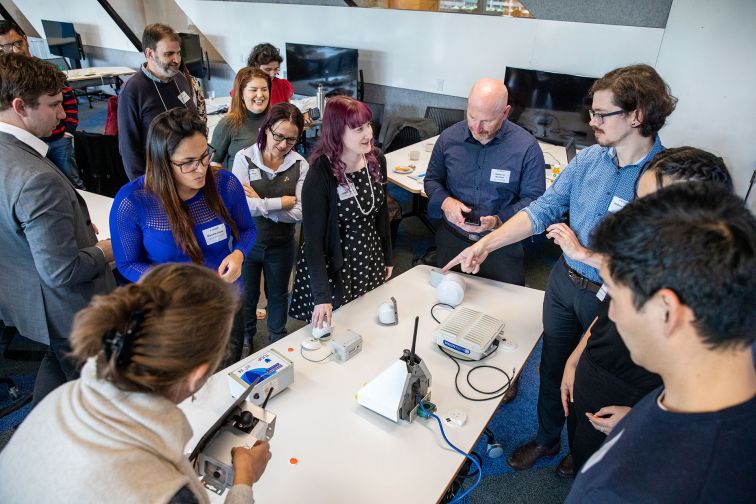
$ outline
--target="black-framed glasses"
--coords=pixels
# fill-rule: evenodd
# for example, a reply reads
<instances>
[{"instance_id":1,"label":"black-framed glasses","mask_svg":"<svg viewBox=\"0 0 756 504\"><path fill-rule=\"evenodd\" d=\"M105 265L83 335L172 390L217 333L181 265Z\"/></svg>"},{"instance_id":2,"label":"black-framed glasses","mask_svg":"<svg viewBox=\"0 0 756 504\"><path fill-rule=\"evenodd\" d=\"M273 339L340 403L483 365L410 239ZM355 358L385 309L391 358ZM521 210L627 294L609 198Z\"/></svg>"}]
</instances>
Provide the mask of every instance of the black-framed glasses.
<instances>
[{"instance_id":1,"label":"black-framed glasses","mask_svg":"<svg viewBox=\"0 0 756 504\"><path fill-rule=\"evenodd\" d=\"M173 165L180 169L181 173L185 174L193 172L199 169L200 164L207 166L215 154L215 150L212 146L208 145L206 152L199 158L179 163L171 161Z\"/></svg>"},{"instance_id":2,"label":"black-framed glasses","mask_svg":"<svg viewBox=\"0 0 756 504\"><path fill-rule=\"evenodd\" d=\"M292 146L297 144L299 140L299 137L287 137L276 132L269 128L269 132L270 131L275 142L278 143L285 140L287 144Z\"/></svg>"},{"instance_id":3,"label":"black-framed glasses","mask_svg":"<svg viewBox=\"0 0 756 504\"><path fill-rule=\"evenodd\" d=\"M15 49L19 51L23 49L24 45L24 39L20 39L6 44L0 44L0 50L5 53L11 53Z\"/></svg>"},{"instance_id":4,"label":"black-framed glasses","mask_svg":"<svg viewBox=\"0 0 756 504\"><path fill-rule=\"evenodd\" d=\"M588 109L589 117L590 115L591 120L596 119L597 124L602 124L605 118L618 115L627 113L625 110L621 109L613 112L603 113L596 112L592 109Z\"/></svg>"}]
</instances>

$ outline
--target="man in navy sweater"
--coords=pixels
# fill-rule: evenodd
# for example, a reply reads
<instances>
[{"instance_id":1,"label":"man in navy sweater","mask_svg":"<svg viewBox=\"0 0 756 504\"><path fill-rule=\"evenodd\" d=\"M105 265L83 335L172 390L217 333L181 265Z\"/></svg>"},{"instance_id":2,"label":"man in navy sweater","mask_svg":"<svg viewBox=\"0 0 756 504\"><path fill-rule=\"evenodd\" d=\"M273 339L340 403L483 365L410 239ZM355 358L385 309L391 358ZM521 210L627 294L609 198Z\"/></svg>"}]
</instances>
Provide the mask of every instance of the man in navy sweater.
<instances>
[{"instance_id":1,"label":"man in navy sweater","mask_svg":"<svg viewBox=\"0 0 756 504\"><path fill-rule=\"evenodd\" d=\"M602 256L601 275L611 297L609 314L636 364L660 375L664 385L643 398L611 431L602 447L585 463L566 502L751 502L756 494L756 479L752 478L756 456L756 374L751 353L756 324L756 220L739 198L723 188L697 183L673 185L635 202L601 222L593 237L594 251Z\"/></svg>"},{"instance_id":2,"label":"man in navy sweater","mask_svg":"<svg viewBox=\"0 0 756 504\"><path fill-rule=\"evenodd\" d=\"M191 84L179 69L181 60L179 35L170 27L163 24L151 24L145 28L142 37L142 44L146 60L140 71L130 78L121 91L118 103L118 115L119 149L126 173L131 181L145 173L145 142L150 123L158 114L177 107L184 107L196 113L197 108Z\"/></svg>"}]
</instances>

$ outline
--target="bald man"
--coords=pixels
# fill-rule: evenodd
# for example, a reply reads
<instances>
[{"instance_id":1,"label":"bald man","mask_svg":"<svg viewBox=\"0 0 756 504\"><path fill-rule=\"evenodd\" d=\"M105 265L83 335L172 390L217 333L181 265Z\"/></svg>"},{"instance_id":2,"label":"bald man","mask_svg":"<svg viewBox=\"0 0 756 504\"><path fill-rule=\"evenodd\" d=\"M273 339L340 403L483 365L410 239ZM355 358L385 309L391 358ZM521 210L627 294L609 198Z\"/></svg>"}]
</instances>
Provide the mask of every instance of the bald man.
<instances>
[{"instance_id":1,"label":"bald man","mask_svg":"<svg viewBox=\"0 0 756 504\"><path fill-rule=\"evenodd\" d=\"M436 234L437 256L438 265L442 266L543 194L545 189L545 164L543 154L535 138L524 129L507 120L511 108L508 104L508 92L503 82L485 77L474 84L468 97L467 118L443 131L435 145L425 179L425 191L429 199L429 213L433 216L442 213L443 222ZM520 285L524 284L523 250L520 243L514 243L491 254L478 273L482 277Z\"/></svg>"}]
</instances>

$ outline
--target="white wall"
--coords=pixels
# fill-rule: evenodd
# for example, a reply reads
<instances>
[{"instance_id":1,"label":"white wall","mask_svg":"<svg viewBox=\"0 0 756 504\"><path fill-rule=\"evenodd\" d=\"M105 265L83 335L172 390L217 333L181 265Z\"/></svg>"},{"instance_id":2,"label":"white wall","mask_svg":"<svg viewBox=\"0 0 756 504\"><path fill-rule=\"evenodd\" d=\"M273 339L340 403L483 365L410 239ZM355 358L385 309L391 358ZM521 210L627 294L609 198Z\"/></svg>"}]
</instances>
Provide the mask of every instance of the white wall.
<instances>
[{"instance_id":1,"label":"white wall","mask_svg":"<svg viewBox=\"0 0 756 504\"><path fill-rule=\"evenodd\" d=\"M44 32L41 21L43 19L73 23L77 32L81 35L83 44L127 51L136 52L136 49L107 14L96 0L72 0L68 1L54 0L16 0L16 4L40 35L44 38ZM140 0L117 0L113 3L122 9L122 15L128 22L131 18L138 19L144 15ZM127 4L129 9L123 9Z\"/></svg>"},{"instance_id":2,"label":"white wall","mask_svg":"<svg viewBox=\"0 0 756 504\"><path fill-rule=\"evenodd\" d=\"M674 95L679 98L678 106L662 133L662 139L667 146L691 145L715 152L724 158L733 175L738 193L744 197L756 163L756 41L756 0L721 0L715 3L708 0L674 0L670 14L656 68L670 85ZM750 196L750 209L756 209L756 193Z\"/></svg>"},{"instance_id":3,"label":"white wall","mask_svg":"<svg viewBox=\"0 0 756 504\"><path fill-rule=\"evenodd\" d=\"M655 63L663 31L659 29L559 22L501 17L377 9L191 0L175 0L235 70L244 66L249 52L255 44L267 40L283 50L286 41L355 48L360 50L360 64L367 82L404 88L466 97L472 82L485 75L503 78L507 65L597 76L616 66L639 62Z\"/></svg>"}]
</instances>

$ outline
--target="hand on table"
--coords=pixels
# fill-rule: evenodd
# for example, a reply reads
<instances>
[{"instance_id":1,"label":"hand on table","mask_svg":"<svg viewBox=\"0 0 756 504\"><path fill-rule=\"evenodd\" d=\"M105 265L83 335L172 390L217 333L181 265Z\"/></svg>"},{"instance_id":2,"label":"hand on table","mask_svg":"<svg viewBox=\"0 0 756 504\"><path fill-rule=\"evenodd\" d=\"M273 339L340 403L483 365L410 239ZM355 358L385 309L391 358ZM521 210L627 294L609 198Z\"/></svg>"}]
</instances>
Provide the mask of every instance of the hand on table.
<instances>
[{"instance_id":1,"label":"hand on table","mask_svg":"<svg viewBox=\"0 0 756 504\"><path fill-rule=\"evenodd\" d=\"M602 408L594 414L586 413L586 417L595 429L607 435L609 435L618 422L628 413L631 411L631 407L621 406L607 406Z\"/></svg>"},{"instance_id":2,"label":"hand on table","mask_svg":"<svg viewBox=\"0 0 756 504\"><path fill-rule=\"evenodd\" d=\"M312 318L312 324L313 328L320 328L327 324L328 326L332 326L332 303L316 304L313 309Z\"/></svg>"},{"instance_id":3,"label":"hand on table","mask_svg":"<svg viewBox=\"0 0 756 504\"><path fill-rule=\"evenodd\" d=\"M259 480L266 468L268 462L272 456L268 442L258 440L253 447L249 448L241 447L234 447L231 451L234 474L233 485L242 484L250 486Z\"/></svg>"},{"instance_id":4,"label":"hand on table","mask_svg":"<svg viewBox=\"0 0 756 504\"><path fill-rule=\"evenodd\" d=\"M238 250L234 250L233 252L225 257L218 268L218 272L221 278L226 282L231 283L237 280L241 274L242 265L244 260L244 256L242 252Z\"/></svg>"}]
</instances>

